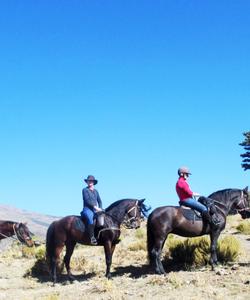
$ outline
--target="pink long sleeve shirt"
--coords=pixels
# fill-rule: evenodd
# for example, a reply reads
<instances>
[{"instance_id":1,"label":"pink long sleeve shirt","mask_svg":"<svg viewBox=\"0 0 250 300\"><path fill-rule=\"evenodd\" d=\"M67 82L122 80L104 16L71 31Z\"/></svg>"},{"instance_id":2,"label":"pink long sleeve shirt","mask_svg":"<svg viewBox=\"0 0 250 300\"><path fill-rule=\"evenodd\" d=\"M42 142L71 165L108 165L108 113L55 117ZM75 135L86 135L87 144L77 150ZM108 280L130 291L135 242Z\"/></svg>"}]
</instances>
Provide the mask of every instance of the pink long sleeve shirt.
<instances>
[{"instance_id":1,"label":"pink long sleeve shirt","mask_svg":"<svg viewBox=\"0 0 250 300\"><path fill-rule=\"evenodd\" d=\"M176 191L179 197L180 201L185 201L187 199L192 197L193 195L193 193L190 188L186 180L182 177L180 177L177 182L176 185Z\"/></svg>"}]
</instances>

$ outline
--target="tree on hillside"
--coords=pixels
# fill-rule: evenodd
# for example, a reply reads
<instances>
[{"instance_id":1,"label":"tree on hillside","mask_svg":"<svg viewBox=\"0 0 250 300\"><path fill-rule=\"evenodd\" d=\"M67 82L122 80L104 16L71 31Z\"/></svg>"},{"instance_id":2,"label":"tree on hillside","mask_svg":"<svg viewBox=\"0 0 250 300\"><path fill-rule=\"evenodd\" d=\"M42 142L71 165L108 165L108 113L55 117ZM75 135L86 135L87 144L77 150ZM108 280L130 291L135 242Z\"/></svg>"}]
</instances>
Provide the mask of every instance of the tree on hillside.
<instances>
[{"instance_id":1,"label":"tree on hillside","mask_svg":"<svg viewBox=\"0 0 250 300\"><path fill-rule=\"evenodd\" d=\"M247 151L243 154L241 154L242 159L243 157L242 163L242 167L245 171L249 169L250 169L250 131L243 133L244 137L245 135L245 140L241 143L238 145L245 147L243 148Z\"/></svg>"}]
</instances>

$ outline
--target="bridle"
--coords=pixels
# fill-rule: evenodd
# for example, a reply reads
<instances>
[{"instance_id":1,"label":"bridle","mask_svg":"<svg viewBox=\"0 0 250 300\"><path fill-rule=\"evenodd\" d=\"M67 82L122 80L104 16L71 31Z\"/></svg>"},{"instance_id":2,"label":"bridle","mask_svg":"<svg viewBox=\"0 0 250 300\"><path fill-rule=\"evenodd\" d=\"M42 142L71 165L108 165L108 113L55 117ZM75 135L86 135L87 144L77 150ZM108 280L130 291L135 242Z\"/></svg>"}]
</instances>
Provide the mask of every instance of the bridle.
<instances>
[{"instance_id":1,"label":"bridle","mask_svg":"<svg viewBox=\"0 0 250 300\"><path fill-rule=\"evenodd\" d=\"M26 243L24 242L31 240L31 238L29 236L25 237L22 236L17 228L16 229L17 224L21 224L19 223L14 223L12 229L13 227L14 236L12 235L8 236L0 232L0 235L6 238L11 238L15 240L17 240L22 243Z\"/></svg>"},{"instance_id":2,"label":"bridle","mask_svg":"<svg viewBox=\"0 0 250 300\"><path fill-rule=\"evenodd\" d=\"M249 210L250 209L249 205L248 207L246 203L246 198L244 197L244 193L241 189L241 194L239 202L236 204L236 207L241 207L239 206L243 205L243 208L238 208L240 209L236 208L236 209L238 212L245 211L245 210Z\"/></svg>"},{"instance_id":3,"label":"bridle","mask_svg":"<svg viewBox=\"0 0 250 300\"><path fill-rule=\"evenodd\" d=\"M134 215L132 217L125 219L123 223L126 228L130 228L132 221L137 220L136 208L137 210L138 208L138 200L137 200L134 206L132 206L126 213L127 218L128 216L128 214L133 211L134 211ZM100 230L99 230L97 239L101 238L100 237L100 234L105 231L109 231L112 230L116 231L120 231L120 229L115 227L106 227L108 228L103 228ZM116 219L115 217L105 212L105 214L109 215L111 218Z\"/></svg>"},{"instance_id":4,"label":"bridle","mask_svg":"<svg viewBox=\"0 0 250 300\"><path fill-rule=\"evenodd\" d=\"M123 222L126 227L129 227L134 220L135 222L138 218L137 217L138 201L139 200L137 200L134 206L133 206L127 211L126 215L127 217L125 221ZM129 216L129 213L133 212L131 211L134 211L134 216L133 214L130 218Z\"/></svg>"}]
</instances>

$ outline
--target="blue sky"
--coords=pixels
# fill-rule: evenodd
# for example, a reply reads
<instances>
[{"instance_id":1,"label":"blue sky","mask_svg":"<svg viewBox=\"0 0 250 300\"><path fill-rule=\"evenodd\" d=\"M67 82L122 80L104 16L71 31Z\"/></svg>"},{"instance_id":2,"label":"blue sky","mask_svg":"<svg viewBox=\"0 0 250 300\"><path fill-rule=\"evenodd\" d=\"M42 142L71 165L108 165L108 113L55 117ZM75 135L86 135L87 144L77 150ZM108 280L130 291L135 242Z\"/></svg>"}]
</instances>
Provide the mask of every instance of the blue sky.
<instances>
[{"instance_id":1,"label":"blue sky","mask_svg":"<svg viewBox=\"0 0 250 300\"><path fill-rule=\"evenodd\" d=\"M243 140L243 132L249 130L250 88L250 1L244 1L100 1L28 1L5 1L0 3L0 136L1 140L0 173L0 202L14 205L20 208L55 215L78 214L82 207L81 190L84 186L83 180L89 174L95 175L99 181L97 186L105 207L115 201L126 197L145 198L152 207L178 203L175 188L177 168L182 165L189 166L193 174L189 183L193 190L205 195L224 188L240 188L249 184L249 173L242 170L240 154L244 151L238 144Z\"/></svg>"}]
</instances>

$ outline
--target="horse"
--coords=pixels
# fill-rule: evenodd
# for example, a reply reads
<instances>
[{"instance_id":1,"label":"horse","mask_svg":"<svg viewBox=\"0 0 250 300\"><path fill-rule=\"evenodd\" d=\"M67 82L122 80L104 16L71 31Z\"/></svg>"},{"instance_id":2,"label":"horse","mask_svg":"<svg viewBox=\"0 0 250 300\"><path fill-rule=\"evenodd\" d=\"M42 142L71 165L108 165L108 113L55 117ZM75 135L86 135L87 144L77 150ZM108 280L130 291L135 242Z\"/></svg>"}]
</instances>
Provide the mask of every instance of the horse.
<instances>
[{"instance_id":1,"label":"horse","mask_svg":"<svg viewBox=\"0 0 250 300\"><path fill-rule=\"evenodd\" d=\"M161 261L161 257L162 249L169 233L176 234L185 237L194 237L209 234L211 243L210 252L211 253L209 262L213 271L215 266L218 262L216 248L217 250L217 241L226 224L226 218L232 208L238 209L244 219L244 210L247 209L248 203L248 186L244 189L226 189L215 192L209 196L209 199L213 199L217 215L220 222L219 226L211 226L207 221L203 221L201 218L197 221L191 220L187 220L183 214L184 212L188 210L192 212L192 210L174 206L165 206L156 208L148 217L147 228L147 245L149 264L156 274L166 274Z\"/></svg>"},{"instance_id":2,"label":"horse","mask_svg":"<svg viewBox=\"0 0 250 300\"><path fill-rule=\"evenodd\" d=\"M105 276L109 279L111 278L110 268L112 263L112 256L117 243L119 243L120 229L121 224L124 223L128 229L139 228L141 219L146 213L148 209L144 203L143 203L145 199L140 200L132 199L123 199L115 202L105 209L103 214L104 218L104 223L102 227L95 226L95 234L98 243L97 246L104 246L106 265L106 272ZM76 243L87 245L91 245L87 231L84 228L84 224L79 216L67 216L59 220L53 222L48 228L46 238L46 255L53 283L55 284L57 280L56 270L60 254L64 246L66 246L66 253L64 257L64 263L66 267L68 277L71 282L75 279L71 272L70 265L70 260L74 250Z\"/></svg>"},{"instance_id":3,"label":"horse","mask_svg":"<svg viewBox=\"0 0 250 300\"><path fill-rule=\"evenodd\" d=\"M26 224L27 223L21 223L10 221L0 220L0 240L10 237L19 241L23 244L27 245L28 247L32 247L34 244L31 237L32 233L29 230Z\"/></svg>"}]
</instances>

